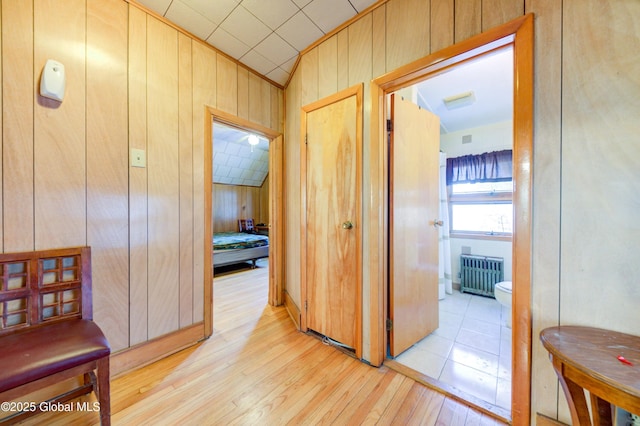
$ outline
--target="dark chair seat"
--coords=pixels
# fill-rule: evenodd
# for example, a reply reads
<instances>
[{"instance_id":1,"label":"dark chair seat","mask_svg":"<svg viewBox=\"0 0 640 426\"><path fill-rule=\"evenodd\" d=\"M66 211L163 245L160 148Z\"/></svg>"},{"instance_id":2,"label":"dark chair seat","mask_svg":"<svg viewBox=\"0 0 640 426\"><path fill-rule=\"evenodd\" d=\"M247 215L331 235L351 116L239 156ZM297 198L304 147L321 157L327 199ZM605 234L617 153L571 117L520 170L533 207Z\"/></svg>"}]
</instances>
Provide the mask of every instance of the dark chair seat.
<instances>
[{"instance_id":1,"label":"dark chair seat","mask_svg":"<svg viewBox=\"0 0 640 426\"><path fill-rule=\"evenodd\" d=\"M110 348L107 340L98 326L90 320L76 319L27 329L23 332L2 337L2 346L0 350L0 393L15 387L110 355Z\"/></svg>"}]
</instances>

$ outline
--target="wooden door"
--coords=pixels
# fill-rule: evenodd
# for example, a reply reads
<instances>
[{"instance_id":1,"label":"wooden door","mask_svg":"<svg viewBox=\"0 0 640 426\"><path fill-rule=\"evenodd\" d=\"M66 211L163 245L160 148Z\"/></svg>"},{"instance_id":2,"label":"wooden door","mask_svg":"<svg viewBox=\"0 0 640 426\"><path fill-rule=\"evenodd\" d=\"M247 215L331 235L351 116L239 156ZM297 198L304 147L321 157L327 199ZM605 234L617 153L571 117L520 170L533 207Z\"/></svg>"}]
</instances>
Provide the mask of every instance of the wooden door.
<instances>
[{"instance_id":1,"label":"wooden door","mask_svg":"<svg viewBox=\"0 0 640 426\"><path fill-rule=\"evenodd\" d=\"M395 357L438 328L438 231L434 222L438 219L439 155L439 117L391 94L391 110L392 128L390 148L390 230L390 272L389 317L392 323L389 337L391 357Z\"/></svg>"},{"instance_id":2,"label":"wooden door","mask_svg":"<svg viewBox=\"0 0 640 426\"><path fill-rule=\"evenodd\" d=\"M361 317L361 245L360 190L361 113L361 86L357 86L356 90L349 89L325 100L319 101L303 109L303 130L306 134L306 140L303 144L303 221L304 249L303 282L306 300L306 327L360 352Z\"/></svg>"}]
</instances>

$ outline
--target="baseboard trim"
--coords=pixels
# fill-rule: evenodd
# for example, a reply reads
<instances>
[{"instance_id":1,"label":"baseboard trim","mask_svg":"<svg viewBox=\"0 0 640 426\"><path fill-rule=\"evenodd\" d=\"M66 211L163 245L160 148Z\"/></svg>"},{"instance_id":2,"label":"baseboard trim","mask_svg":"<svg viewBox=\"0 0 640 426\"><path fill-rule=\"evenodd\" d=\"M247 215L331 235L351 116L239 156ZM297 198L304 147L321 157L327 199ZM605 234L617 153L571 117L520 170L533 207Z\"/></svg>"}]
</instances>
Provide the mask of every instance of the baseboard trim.
<instances>
[{"instance_id":1,"label":"baseboard trim","mask_svg":"<svg viewBox=\"0 0 640 426\"><path fill-rule=\"evenodd\" d=\"M301 313L297 306L286 290L284 291L285 301L285 307L287 311L292 319L298 330L300 330L301 318Z\"/></svg>"},{"instance_id":2,"label":"baseboard trim","mask_svg":"<svg viewBox=\"0 0 640 426\"><path fill-rule=\"evenodd\" d=\"M193 345L205 339L204 327L204 323L201 322L168 334L123 350L111 355L110 360L110 369L111 377L114 378L136 369L143 367Z\"/></svg>"}]
</instances>

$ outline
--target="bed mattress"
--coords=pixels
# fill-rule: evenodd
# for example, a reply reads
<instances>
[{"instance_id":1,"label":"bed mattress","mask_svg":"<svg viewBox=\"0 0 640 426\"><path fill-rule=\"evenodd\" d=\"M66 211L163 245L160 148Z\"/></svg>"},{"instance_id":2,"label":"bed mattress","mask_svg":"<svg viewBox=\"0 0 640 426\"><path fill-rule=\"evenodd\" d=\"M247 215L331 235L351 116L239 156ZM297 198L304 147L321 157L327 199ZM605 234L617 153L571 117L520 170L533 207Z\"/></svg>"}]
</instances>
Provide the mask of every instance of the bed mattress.
<instances>
[{"instance_id":1,"label":"bed mattress","mask_svg":"<svg viewBox=\"0 0 640 426\"><path fill-rule=\"evenodd\" d=\"M222 233L215 233L213 237L213 250L220 250L243 249L256 247L269 246L269 240L267 236L256 234L229 232L224 232Z\"/></svg>"}]
</instances>

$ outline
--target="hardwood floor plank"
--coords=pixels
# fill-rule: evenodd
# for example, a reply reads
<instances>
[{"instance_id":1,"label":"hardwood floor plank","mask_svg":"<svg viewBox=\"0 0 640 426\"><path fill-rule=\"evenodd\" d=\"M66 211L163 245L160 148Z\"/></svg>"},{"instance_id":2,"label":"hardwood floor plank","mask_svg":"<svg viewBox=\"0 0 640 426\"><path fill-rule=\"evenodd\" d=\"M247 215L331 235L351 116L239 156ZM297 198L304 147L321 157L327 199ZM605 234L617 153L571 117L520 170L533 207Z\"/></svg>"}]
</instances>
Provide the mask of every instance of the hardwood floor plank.
<instances>
[{"instance_id":1,"label":"hardwood floor plank","mask_svg":"<svg viewBox=\"0 0 640 426\"><path fill-rule=\"evenodd\" d=\"M113 425L225 425L229 424L308 425L360 425L365 424L392 425L476 425L491 426L504 424L386 367L374 368L313 337L296 330L284 307L268 307L268 271L265 267L218 275L214 279L214 334L207 340L148 366L113 379L111 383L112 421ZM95 412L71 411L44 413L27 420L23 424L74 425L98 424L99 418ZM79 401L95 401L95 396L84 396Z\"/></svg>"}]
</instances>

